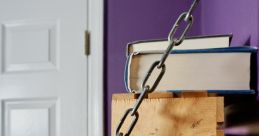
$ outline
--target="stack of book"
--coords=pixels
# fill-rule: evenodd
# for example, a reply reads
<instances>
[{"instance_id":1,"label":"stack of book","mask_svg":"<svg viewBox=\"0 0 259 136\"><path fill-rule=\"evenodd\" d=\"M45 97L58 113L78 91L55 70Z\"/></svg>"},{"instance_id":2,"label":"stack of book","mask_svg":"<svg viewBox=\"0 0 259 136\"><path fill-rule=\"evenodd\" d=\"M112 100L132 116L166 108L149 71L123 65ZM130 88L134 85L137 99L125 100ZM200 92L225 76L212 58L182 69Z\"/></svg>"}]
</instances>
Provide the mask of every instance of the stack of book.
<instances>
[{"instance_id":1,"label":"stack of book","mask_svg":"<svg viewBox=\"0 0 259 136\"><path fill-rule=\"evenodd\" d=\"M171 91L175 92L188 91L207 91L212 93L227 94L253 94L257 88L257 74L256 55L257 49L251 46L233 47L229 46L233 35L215 35L213 36L205 36L188 38L180 45L173 48L165 63L166 67L166 71L155 91ZM150 40L148 41L139 41L128 44L127 51L127 59L125 71L125 84L128 91L136 93L141 92L141 85L144 77L149 68L154 61L160 60L161 56L167 47L169 42L165 40ZM160 70L156 70L152 75L147 83L151 85L155 80Z\"/></svg>"}]
</instances>

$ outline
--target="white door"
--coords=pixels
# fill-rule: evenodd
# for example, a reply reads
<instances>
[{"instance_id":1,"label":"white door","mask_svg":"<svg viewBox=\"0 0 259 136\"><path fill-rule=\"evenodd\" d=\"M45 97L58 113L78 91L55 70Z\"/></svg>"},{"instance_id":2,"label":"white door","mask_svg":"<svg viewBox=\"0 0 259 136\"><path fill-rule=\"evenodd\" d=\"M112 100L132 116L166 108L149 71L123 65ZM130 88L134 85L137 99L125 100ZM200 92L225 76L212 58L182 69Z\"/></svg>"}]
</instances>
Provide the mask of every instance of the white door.
<instances>
[{"instance_id":1,"label":"white door","mask_svg":"<svg viewBox=\"0 0 259 136\"><path fill-rule=\"evenodd\" d=\"M0 67L1 71L0 76L0 99L1 105L0 109L1 127L1 136L86 136L86 106L86 82L87 77L86 72L86 57L84 54L84 33L87 23L87 0L0 0Z\"/></svg>"}]
</instances>

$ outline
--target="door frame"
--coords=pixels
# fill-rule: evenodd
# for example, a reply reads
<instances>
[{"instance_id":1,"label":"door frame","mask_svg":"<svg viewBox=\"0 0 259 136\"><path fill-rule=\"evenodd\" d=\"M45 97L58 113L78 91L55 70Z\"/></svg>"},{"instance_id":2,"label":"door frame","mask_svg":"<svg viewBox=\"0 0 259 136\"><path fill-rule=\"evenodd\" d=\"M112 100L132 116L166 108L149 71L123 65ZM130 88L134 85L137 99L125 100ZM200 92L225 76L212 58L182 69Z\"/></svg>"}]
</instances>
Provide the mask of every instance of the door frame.
<instances>
[{"instance_id":1,"label":"door frame","mask_svg":"<svg viewBox=\"0 0 259 136\"><path fill-rule=\"evenodd\" d=\"M87 18L88 22L87 24L87 28L90 33L90 54L87 59L87 136L103 136L104 134L104 105L103 101L104 96L103 79L103 57L104 53L103 52L104 47L103 49L104 25L104 0L87 0L87 14L88 12Z\"/></svg>"}]
</instances>

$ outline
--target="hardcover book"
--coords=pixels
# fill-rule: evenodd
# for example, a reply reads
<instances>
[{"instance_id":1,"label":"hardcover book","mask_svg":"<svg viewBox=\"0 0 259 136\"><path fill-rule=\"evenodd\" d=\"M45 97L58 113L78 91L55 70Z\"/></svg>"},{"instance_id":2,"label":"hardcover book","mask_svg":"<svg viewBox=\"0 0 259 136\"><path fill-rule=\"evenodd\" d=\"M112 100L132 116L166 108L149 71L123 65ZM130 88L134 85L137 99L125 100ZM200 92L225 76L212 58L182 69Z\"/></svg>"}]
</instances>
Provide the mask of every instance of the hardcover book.
<instances>
[{"instance_id":1,"label":"hardcover book","mask_svg":"<svg viewBox=\"0 0 259 136\"><path fill-rule=\"evenodd\" d=\"M213 48L203 49L173 50L165 63L166 67L166 71L162 79L156 89L156 91L172 91L176 92L183 91L202 91L207 90L208 92L225 94L226 93L238 93L242 94L245 93L250 94L255 92L257 80L256 82L256 56L257 48L253 47L243 46L245 47L235 47ZM137 93L141 91L141 84L146 73L153 62L160 59L163 52L161 50L155 51L149 51L141 50L143 51L134 52L130 53L127 59L127 62L125 70L125 84L128 91ZM151 77L147 84L152 85L158 74L159 70L153 72Z\"/></svg>"}]
</instances>

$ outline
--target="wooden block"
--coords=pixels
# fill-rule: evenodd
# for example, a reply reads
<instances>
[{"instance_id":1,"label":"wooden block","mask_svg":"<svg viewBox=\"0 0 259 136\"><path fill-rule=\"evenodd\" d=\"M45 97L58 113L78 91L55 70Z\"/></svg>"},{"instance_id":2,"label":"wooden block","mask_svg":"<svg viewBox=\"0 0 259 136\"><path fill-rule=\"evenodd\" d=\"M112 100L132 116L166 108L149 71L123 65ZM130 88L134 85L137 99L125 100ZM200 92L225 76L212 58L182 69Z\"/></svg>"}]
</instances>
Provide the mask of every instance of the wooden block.
<instances>
[{"instance_id":1,"label":"wooden block","mask_svg":"<svg viewBox=\"0 0 259 136\"><path fill-rule=\"evenodd\" d=\"M208 96L211 97L217 97L219 95L216 93L208 93Z\"/></svg>"},{"instance_id":2,"label":"wooden block","mask_svg":"<svg viewBox=\"0 0 259 136\"><path fill-rule=\"evenodd\" d=\"M224 131L225 130L217 130L217 136L225 136Z\"/></svg>"},{"instance_id":3,"label":"wooden block","mask_svg":"<svg viewBox=\"0 0 259 136\"><path fill-rule=\"evenodd\" d=\"M113 94L112 97L113 100L120 99L137 99L139 95L138 94L130 93L119 93L117 94Z\"/></svg>"},{"instance_id":4,"label":"wooden block","mask_svg":"<svg viewBox=\"0 0 259 136\"><path fill-rule=\"evenodd\" d=\"M223 123L224 121L224 98L222 97L217 97L217 122L219 123Z\"/></svg>"},{"instance_id":5,"label":"wooden block","mask_svg":"<svg viewBox=\"0 0 259 136\"><path fill-rule=\"evenodd\" d=\"M208 93L205 91L203 92L184 92L180 93L181 95L179 96L184 97L208 97Z\"/></svg>"},{"instance_id":6,"label":"wooden block","mask_svg":"<svg viewBox=\"0 0 259 136\"><path fill-rule=\"evenodd\" d=\"M162 98L144 99L142 104L139 109L139 119L136 125L131 134L131 136L193 136L217 136L217 116L216 112L218 111L218 102L224 99L217 100L221 97L198 97L196 98ZM115 130L120 120L126 109L131 108L135 103L137 99L112 99L112 135L115 135ZM129 116L126 120L121 130L123 132L125 132L132 120Z\"/></svg>"},{"instance_id":7,"label":"wooden block","mask_svg":"<svg viewBox=\"0 0 259 136\"><path fill-rule=\"evenodd\" d=\"M156 92L152 93L149 93L148 95L148 99L164 98L173 98L174 94L173 96L173 93L167 92Z\"/></svg>"}]
</instances>

